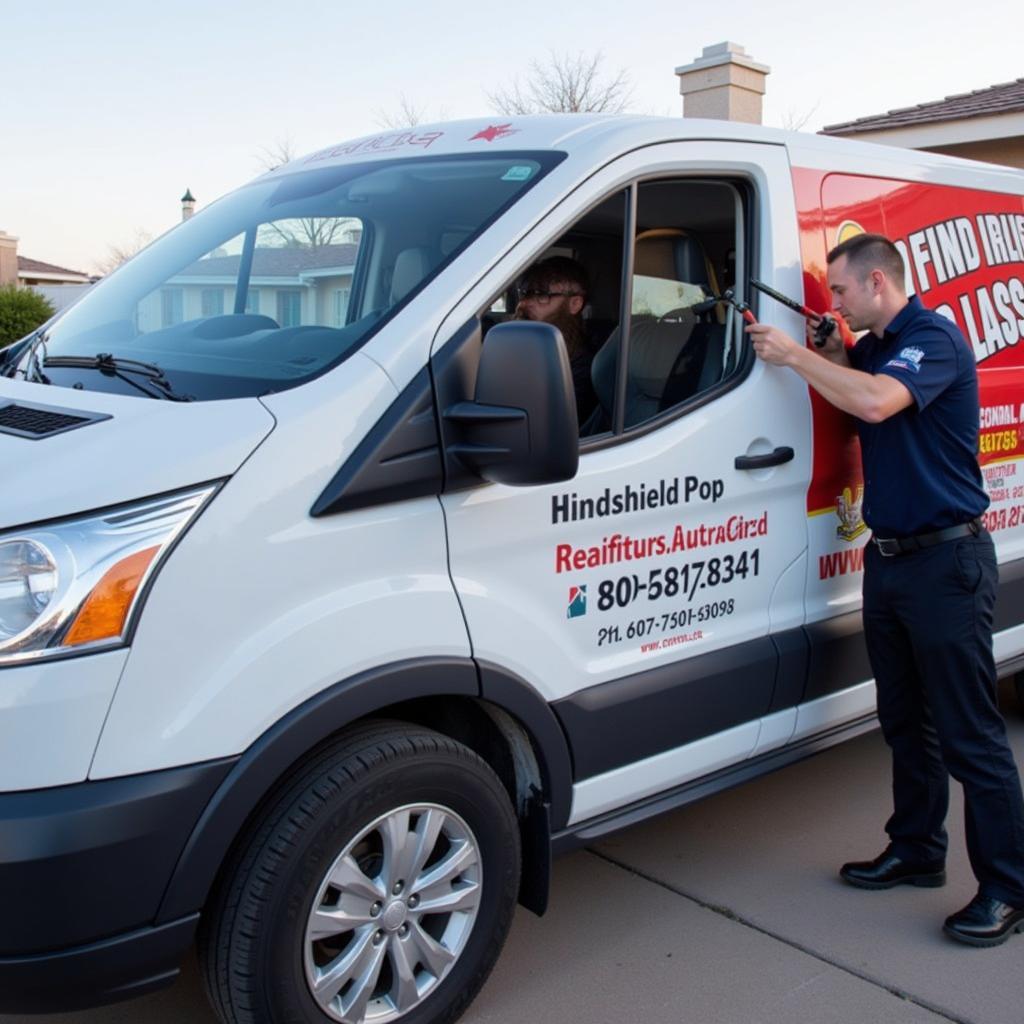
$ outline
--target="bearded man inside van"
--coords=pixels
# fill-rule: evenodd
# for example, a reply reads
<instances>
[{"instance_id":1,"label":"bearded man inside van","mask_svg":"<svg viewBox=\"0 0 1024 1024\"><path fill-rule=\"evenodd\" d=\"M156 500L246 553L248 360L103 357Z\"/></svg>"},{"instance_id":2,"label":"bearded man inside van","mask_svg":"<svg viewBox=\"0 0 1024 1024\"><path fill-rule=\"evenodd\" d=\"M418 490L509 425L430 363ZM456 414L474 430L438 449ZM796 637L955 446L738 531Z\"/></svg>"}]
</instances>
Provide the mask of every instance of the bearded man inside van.
<instances>
[{"instance_id":1,"label":"bearded man inside van","mask_svg":"<svg viewBox=\"0 0 1024 1024\"><path fill-rule=\"evenodd\" d=\"M594 353L588 342L583 314L588 294L588 279L585 269L576 261L566 257L554 256L532 265L522 277L517 288L516 319L546 322L559 329L565 341L570 361L579 422L582 426L598 404L591 377L591 365Z\"/></svg>"}]
</instances>

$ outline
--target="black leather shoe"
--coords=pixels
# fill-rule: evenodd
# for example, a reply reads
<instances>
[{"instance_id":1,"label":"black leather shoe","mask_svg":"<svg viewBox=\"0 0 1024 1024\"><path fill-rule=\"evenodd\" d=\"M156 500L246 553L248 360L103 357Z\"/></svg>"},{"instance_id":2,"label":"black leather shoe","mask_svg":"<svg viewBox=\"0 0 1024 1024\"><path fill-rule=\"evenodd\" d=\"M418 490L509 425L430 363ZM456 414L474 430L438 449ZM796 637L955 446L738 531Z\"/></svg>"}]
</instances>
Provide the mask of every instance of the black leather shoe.
<instances>
[{"instance_id":1,"label":"black leather shoe","mask_svg":"<svg viewBox=\"0 0 1024 1024\"><path fill-rule=\"evenodd\" d=\"M942 887L946 882L944 864L913 863L902 860L888 848L872 861L852 862L843 865L839 872L842 879L852 886L874 890L887 889L902 884L924 887Z\"/></svg>"},{"instance_id":2,"label":"black leather shoe","mask_svg":"<svg viewBox=\"0 0 1024 1024\"><path fill-rule=\"evenodd\" d=\"M1024 932L1024 908L1018 908L992 897L979 894L963 909L947 918L944 924L944 932L955 940L974 946L987 947L1002 944L1015 932Z\"/></svg>"}]
</instances>

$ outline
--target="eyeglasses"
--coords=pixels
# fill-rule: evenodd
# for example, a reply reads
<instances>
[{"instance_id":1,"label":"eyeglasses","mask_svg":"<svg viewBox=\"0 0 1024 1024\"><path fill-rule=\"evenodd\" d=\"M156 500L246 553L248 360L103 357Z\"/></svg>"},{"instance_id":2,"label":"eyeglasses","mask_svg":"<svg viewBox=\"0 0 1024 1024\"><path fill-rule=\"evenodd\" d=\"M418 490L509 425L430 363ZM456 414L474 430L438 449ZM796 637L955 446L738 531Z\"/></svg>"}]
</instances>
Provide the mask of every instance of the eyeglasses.
<instances>
[{"instance_id":1,"label":"eyeglasses","mask_svg":"<svg viewBox=\"0 0 1024 1024\"><path fill-rule=\"evenodd\" d=\"M550 291L533 288L516 288L517 296L520 301L525 300L529 300L538 301L544 303L555 297L565 297L580 296L583 294L578 291Z\"/></svg>"}]
</instances>

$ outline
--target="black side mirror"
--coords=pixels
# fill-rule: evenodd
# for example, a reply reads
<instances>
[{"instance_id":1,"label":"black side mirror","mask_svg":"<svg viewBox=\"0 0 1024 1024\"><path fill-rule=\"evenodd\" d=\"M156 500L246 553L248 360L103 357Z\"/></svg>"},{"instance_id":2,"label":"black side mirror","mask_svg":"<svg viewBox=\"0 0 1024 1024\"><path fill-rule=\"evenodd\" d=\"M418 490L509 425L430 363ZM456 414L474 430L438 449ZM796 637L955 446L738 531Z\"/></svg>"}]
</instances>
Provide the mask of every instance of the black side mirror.
<instances>
[{"instance_id":1,"label":"black side mirror","mask_svg":"<svg viewBox=\"0 0 1024 1024\"><path fill-rule=\"evenodd\" d=\"M546 323L511 320L491 328L482 347L473 402L459 402L445 410L444 419L454 428L457 440L446 449L482 479L510 485L528 485L559 482L570 479L577 473L579 438L576 407L569 359L560 330Z\"/></svg>"}]
</instances>

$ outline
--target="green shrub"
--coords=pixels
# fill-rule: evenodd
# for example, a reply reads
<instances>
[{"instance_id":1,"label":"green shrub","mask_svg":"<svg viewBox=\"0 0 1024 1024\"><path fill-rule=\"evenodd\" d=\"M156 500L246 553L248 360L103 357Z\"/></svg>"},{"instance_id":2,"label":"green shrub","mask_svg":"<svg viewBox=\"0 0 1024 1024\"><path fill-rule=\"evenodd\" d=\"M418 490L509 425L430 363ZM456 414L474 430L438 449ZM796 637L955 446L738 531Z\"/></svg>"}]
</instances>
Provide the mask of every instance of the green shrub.
<instances>
[{"instance_id":1,"label":"green shrub","mask_svg":"<svg viewBox=\"0 0 1024 1024\"><path fill-rule=\"evenodd\" d=\"M55 311L51 304L41 295L33 290L12 285L0 286L0 348L20 339L51 317Z\"/></svg>"}]
</instances>

